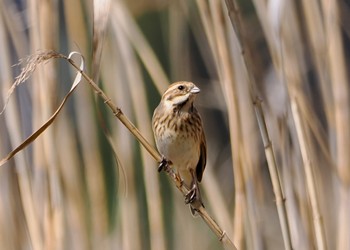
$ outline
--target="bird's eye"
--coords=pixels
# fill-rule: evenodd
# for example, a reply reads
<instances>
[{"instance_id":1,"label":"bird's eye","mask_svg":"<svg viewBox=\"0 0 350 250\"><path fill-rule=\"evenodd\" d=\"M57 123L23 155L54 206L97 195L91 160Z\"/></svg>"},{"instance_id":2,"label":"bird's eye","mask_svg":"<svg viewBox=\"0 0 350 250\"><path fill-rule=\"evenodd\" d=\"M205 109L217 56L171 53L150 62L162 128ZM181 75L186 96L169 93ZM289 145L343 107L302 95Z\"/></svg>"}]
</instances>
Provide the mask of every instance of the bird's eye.
<instances>
[{"instance_id":1,"label":"bird's eye","mask_svg":"<svg viewBox=\"0 0 350 250\"><path fill-rule=\"evenodd\" d=\"M185 88L183 87L185 86L182 85L178 86L179 91L180 90L183 90Z\"/></svg>"}]
</instances>

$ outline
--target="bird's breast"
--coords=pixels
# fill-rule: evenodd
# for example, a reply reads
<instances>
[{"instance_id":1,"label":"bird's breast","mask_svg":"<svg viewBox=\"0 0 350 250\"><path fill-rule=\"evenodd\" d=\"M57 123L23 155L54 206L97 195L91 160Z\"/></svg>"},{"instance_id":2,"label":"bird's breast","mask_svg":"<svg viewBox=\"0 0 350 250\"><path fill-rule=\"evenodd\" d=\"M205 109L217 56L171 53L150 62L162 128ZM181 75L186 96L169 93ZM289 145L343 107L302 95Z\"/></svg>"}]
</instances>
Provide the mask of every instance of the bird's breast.
<instances>
[{"instance_id":1,"label":"bird's breast","mask_svg":"<svg viewBox=\"0 0 350 250\"><path fill-rule=\"evenodd\" d=\"M174 166L180 169L185 168L195 168L198 162L200 150L198 141L196 137L191 135L188 131L187 133L185 129L181 130L174 127L164 128L164 130L157 140L157 145L158 149L163 156L172 162Z\"/></svg>"}]
</instances>

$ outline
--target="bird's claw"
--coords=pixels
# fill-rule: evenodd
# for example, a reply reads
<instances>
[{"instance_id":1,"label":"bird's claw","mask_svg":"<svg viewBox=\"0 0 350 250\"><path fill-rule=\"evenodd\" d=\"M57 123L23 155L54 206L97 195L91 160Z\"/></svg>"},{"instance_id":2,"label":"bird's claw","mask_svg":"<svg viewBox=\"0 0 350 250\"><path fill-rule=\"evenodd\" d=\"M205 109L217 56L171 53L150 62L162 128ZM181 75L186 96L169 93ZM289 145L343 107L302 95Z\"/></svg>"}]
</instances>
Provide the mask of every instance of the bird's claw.
<instances>
[{"instance_id":1,"label":"bird's claw","mask_svg":"<svg viewBox=\"0 0 350 250\"><path fill-rule=\"evenodd\" d=\"M169 164L168 159L167 161L165 157L162 157L162 159L158 167L158 172L160 172L164 169L168 167Z\"/></svg>"},{"instance_id":2,"label":"bird's claw","mask_svg":"<svg viewBox=\"0 0 350 250\"><path fill-rule=\"evenodd\" d=\"M190 190L185 196L185 202L186 204L190 204L199 199L197 186L195 185L193 185Z\"/></svg>"}]
</instances>

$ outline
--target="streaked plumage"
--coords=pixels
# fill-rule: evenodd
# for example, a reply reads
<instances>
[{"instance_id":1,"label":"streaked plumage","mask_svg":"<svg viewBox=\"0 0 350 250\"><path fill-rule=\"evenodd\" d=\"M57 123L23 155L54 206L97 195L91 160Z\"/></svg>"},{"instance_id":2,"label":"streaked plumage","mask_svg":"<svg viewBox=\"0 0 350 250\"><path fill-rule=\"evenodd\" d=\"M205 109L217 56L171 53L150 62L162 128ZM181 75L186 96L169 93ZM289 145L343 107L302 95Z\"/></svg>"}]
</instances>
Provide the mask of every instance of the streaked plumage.
<instances>
[{"instance_id":1,"label":"streaked plumage","mask_svg":"<svg viewBox=\"0 0 350 250\"><path fill-rule=\"evenodd\" d=\"M172 83L163 95L160 103L154 112L152 122L155 139L158 150L169 163L171 167L175 168L187 187L192 189L186 198L186 202L190 203L196 200L201 201L197 182L201 182L206 163L206 142L201 119L199 114L193 103L196 96L200 91L192 82L182 82Z\"/></svg>"}]
</instances>

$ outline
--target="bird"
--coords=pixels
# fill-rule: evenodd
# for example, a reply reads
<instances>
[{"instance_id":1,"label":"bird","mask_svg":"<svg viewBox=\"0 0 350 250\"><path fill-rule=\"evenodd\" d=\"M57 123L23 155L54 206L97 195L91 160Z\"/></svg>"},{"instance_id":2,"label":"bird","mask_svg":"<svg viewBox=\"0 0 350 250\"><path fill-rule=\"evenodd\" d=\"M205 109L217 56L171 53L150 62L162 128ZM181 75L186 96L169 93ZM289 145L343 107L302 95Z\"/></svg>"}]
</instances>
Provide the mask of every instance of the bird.
<instances>
[{"instance_id":1,"label":"bird","mask_svg":"<svg viewBox=\"0 0 350 250\"><path fill-rule=\"evenodd\" d=\"M158 106L155 108L152 119L152 126L157 149L163 158L157 170L161 171L165 165L169 166L175 170L178 175L189 190L185 197L185 203L190 205L190 210L194 216L198 210L198 204L204 206L201 197L198 183L201 182L206 165L207 157L207 146L201 117L194 105L195 99L200 90L194 83L185 81L172 83L164 93Z\"/></svg>"}]
</instances>

